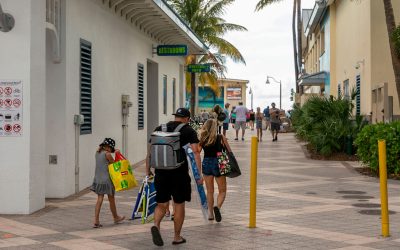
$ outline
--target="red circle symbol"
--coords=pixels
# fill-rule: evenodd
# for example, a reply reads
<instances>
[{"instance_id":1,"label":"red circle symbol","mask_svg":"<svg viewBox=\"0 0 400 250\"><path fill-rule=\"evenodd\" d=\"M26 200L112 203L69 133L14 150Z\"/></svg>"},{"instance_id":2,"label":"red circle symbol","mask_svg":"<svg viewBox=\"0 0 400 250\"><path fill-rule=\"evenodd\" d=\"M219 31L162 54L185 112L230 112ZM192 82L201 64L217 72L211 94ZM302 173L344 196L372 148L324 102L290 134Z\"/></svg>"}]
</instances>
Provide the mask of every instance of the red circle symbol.
<instances>
[{"instance_id":1,"label":"red circle symbol","mask_svg":"<svg viewBox=\"0 0 400 250\"><path fill-rule=\"evenodd\" d=\"M13 102L14 107L18 108L21 104L21 100L19 99L14 99Z\"/></svg>"},{"instance_id":2,"label":"red circle symbol","mask_svg":"<svg viewBox=\"0 0 400 250\"><path fill-rule=\"evenodd\" d=\"M6 132L11 132L12 128L13 127L9 124L5 124L4 129Z\"/></svg>"},{"instance_id":3,"label":"red circle symbol","mask_svg":"<svg viewBox=\"0 0 400 250\"><path fill-rule=\"evenodd\" d=\"M12 93L12 88L11 87L7 87L4 89L4 93L7 95L11 95Z\"/></svg>"},{"instance_id":4,"label":"red circle symbol","mask_svg":"<svg viewBox=\"0 0 400 250\"><path fill-rule=\"evenodd\" d=\"M19 132L21 131L21 125L17 124L16 123L13 127L14 132L18 133Z\"/></svg>"},{"instance_id":5,"label":"red circle symbol","mask_svg":"<svg viewBox=\"0 0 400 250\"><path fill-rule=\"evenodd\" d=\"M0 95L4 94L3 93L3 88L0 87Z\"/></svg>"},{"instance_id":6,"label":"red circle symbol","mask_svg":"<svg viewBox=\"0 0 400 250\"><path fill-rule=\"evenodd\" d=\"M11 99L7 99L3 102L5 102L5 106L7 107L11 107L12 103L12 100Z\"/></svg>"},{"instance_id":7,"label":"red circle symbol","mask_svg":"<svg viewBox=\"0 0 400 250\"><path fill-rule=\"evenodd\" d=\"M2 107L4 103L4 102L1 98L0 100L0 107Z\"/></svg>"}]
</instances>

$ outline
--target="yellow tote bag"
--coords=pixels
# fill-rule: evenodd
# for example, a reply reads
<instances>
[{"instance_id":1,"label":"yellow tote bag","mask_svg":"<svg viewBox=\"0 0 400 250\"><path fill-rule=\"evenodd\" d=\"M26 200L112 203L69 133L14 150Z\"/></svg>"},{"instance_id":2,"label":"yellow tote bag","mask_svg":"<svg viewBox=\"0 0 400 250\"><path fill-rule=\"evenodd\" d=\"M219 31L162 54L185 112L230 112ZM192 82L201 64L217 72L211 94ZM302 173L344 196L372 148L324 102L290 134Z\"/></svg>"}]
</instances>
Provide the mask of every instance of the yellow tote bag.
<instances>
[{"instance_id":1,"label":"yellow tote bag","mask_svg":"<svg viewBox=\"0 0 400 250\"><path fill-rule=\"evenodd\" d=\"M118 152L116 152L116 162L113 163L108 166L110 177L114 185L115 189L115 191L119 191L128 190L137 186L138 186L138 184L131 168L130 163L129 161L125 159L123 155Z\"/></svg>"}]
</instances>

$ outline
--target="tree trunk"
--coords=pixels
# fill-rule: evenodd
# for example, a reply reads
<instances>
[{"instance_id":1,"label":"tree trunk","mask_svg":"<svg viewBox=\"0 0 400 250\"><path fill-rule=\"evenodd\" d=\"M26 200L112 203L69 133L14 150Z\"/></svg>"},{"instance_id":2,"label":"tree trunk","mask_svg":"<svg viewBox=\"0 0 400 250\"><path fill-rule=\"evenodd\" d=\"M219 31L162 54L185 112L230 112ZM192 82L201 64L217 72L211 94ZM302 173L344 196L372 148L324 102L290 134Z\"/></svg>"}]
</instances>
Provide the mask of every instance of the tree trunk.
<instances>
[{"instance_id":1,"label":"tree trunk","mask_svg":"<svg viewBox=\"0 0 400 250\"><path fill-rule=\"evenodd\" d=\"M385 12L386 22L389 40L390 49L392 62L393 69L395 77L396 88L398 97L399 104L400 106L400 59L396 52L394 42L392 39L392 33L395 31L396 27L395 18L394 14L391 0L383 0Z\"/></svg>"},{"instance_id":2,"label":"tree trunk","mask_svg":"<svg viewBox=\"0 0 400 250\"><path fill-rule=\"evenodd\" d=\"M191 94L190 107L191 117L194 117L195 115L196 96L196 92L195 77L195 73L191 73Z\"/></svg>"},{"instance_id":3,"label":"tree trunk","mask_svg":"<svg viewBox=\"0 0 400 250\"><path fill-rule=\"evenodd\" d=\"M298 50L297 54L298 58L298 71L301 75L302 69L302 39L303 31L301 13L301 0L297 0L297 46ZM296 83L296 91L298 94L299 90L299 85L298 76L297 74Z\"/></svg>"},{"instance_id":4,"label":"tree trunk","mask_svg":"<svg viewBox=\"0 0 400 250\"><path fill-rule=\"evenodd\" d=\"M296 4L297 0L293 0L293 8L292 25L293 43L294 61L295 72L296 90L297 92L297 80L299 72L298 69L299 69L298 64L297 48L296 41L297 41L296 36Z\"/></svg>"}]
</instances>

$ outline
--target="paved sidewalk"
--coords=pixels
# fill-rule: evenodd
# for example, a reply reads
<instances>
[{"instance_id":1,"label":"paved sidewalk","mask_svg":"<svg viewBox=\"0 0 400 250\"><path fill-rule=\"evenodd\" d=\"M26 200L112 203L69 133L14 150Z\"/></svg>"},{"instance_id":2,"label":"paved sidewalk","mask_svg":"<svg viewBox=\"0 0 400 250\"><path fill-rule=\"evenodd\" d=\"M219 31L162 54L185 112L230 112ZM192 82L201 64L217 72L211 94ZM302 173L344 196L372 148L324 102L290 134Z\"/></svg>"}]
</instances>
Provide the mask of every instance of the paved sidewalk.
<instances>
[{"instance_id":1,"label":"paved sidewalk","mask_svg":"<svg viewBox=\"0 0 400 250\"><path fill-rule=\"evenodd\" d=\"M179 246L170 245L173 239L173 221L162 222L162 233L165 244L164 249L319 249L366 250L373 249L400 249L400 184L391 180L389 187L391 237L386 239L380 237L380 214L379 183L377 179L360 175L351 168L358 163L316 161L307 159L302 151L301 144L295 140L293 134L280 134L278 142L272 142L269 133L259 145L257 208L257 229L248 229L249 191L250 140L251 132L244 141L233 141L234 136L230 133L230 142L242 169L242 176L234 179L228 179L228 195L222 210L223 219L221 223L203 221L196 199L187 205L187 214L182 234L187 239L187 243ZM0 216L0 248L17 249L161 249L153 245L150 233L151 223L143 225L138 221L128 221L114 226L107 202L103 204L101 222L105 226L101 229L91 229L96 198L95 194L87 192L76 199L56 200L48 201L45 209L29 216ZM138 189L116 194L119 213L130 217ZM135 173L140 181L144 173L144 168L138 168Z\"/></svg>"}]
</instances>

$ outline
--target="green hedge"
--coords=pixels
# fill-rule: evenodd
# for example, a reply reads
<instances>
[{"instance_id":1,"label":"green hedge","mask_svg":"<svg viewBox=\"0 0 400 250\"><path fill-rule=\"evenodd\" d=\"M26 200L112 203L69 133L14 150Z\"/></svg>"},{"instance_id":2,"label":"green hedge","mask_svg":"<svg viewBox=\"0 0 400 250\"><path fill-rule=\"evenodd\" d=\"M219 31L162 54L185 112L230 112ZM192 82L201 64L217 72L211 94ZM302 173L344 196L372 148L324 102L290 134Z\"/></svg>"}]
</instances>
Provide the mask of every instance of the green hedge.
<instances>
[{"instance_id":1,"label":"green hedge","mask_svg":"<svg viewBox=\"0 0 400 250\"><path fill-rule=\"evenodd\" d=\"M319 96L311 96L308 100L302 107L295 105L291 116L293 126L298 137L310 143L311 146L319 153L325 156L329 156L336 152L345 152L346 137L354 138L361 129L364 124L362 116L358 116L354 119L351 114L354 106L351 100L340 97L337 98L333 97L327 98Z\"/></svg>"},{"instance_id":2,"label":"green hedge","mask_svg":"<svg viewBox=\"0 0 400 250\"><path fill-rule=\"evenodd\" d=\"M355 145L357 146L357 155L361 161L372 169L373 171L377 172L379 167L378 148L378 140L382 139L386 140L387 163L388 173L390 174L394 173L396 174L400 173L400 122L391 122L393 123L383 124L383 123L365 126L358 135L355 141Z\"/></svg>"}]
</instances>

